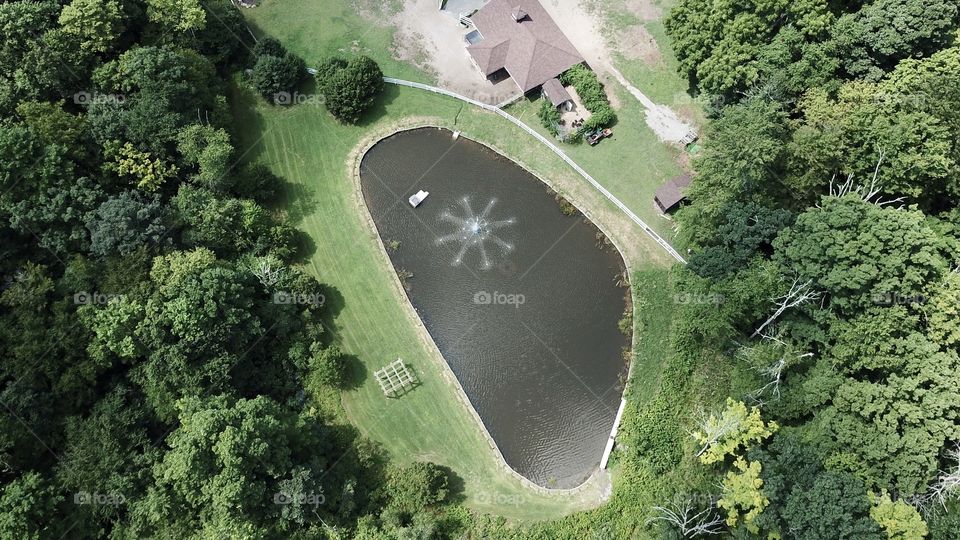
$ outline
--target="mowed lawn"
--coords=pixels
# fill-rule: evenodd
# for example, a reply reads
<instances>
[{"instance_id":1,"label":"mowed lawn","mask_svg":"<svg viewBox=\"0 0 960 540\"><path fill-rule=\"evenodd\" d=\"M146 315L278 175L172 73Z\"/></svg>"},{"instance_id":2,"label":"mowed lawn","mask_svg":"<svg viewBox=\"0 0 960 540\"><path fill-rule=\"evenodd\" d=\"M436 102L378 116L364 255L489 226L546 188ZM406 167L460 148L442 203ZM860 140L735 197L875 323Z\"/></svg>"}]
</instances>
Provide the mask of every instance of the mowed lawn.
<instances>
[{"instance_id":1,"label":"mowed lawn","mask_svg":"<svg viewBox=\"0 0 960 540\"><path fill-rule=\"evenodd\" d=\"M351 2L328 0L321 3L310 0L265 0L257 9L243 10L254 31L279 38L291 50L303 56L310 66L331 55L349 56L360 53L370 56L378 62L387 76L434 84L433 78L392 57L393 29L372 23L356 14L358 9L369 15L380 14L385 18L398 11L397 0L355 0ZM659 186L683 172L680 164L688 158L683 149L661 143L645 123L645 110L625 88L613 81L607 88L617 105L618 121L613 128L616 135L593 148L586 144L561 145L564 150L662 236L674 244L673 222L658 213L653 202L654 192ZM699 108L687 99L685 81L677 74L676 63L659 20L642 23L660 45L661 57L659 62L652 64L614 52L615 64L631 82L658 103L689 111L696 118L700 117ZM624 0L604 1L598 8L604 13L605 28L612 28L610 42L615 45L616 30L642 22L630 13ZM540 102L525 99L509 107L508 111L549 137L536 115ZM653 2L663 14L667 12L673 0Z\"/></svg>"},{"instance_id":2,"label":"mowed lawn","mask_svg":"<svg viewBox=\"0 0 960 540\"><path fill-rule=\"evenodd\" d=\"M599 504L597 488L574 496L542 495L524 486L499 465L478 424L464 404L434 348L422 336L409 304L395 283L395 277L368 222L353 181L348 156L361 140L405 118L423 118L427 110L432 123L458 128L477 137L484 132L526 148L522 152L528 162L545 164L544 169L558 172L567 166L523 132L495 115L464 108L454 100L414 90L388 86L370 122L359 127L337 124L321 106L307 104L284 108L269 105L243 91L234 92L234 110L245 159L261 161L294 186L286 210L299 227L313 239L315 250L305 266L330 288L328 303L335 317L331 325L336 341L363 366L362 385L343 393L342 404L350 421L401 461L425 459L449 466L464 480L466 503L477 510L520 519L548 519ZM411 365L422 385L398 400L385 398L371 373L400 356ZM666 262L666 255L652 256L656 249L650 241L651 259Z\"/></svg>"},{"instance_id":3,"label":"mowed lawn","mask_svg":"<svg viewBox=\"0 0 960 540\"><path fill-rule=\"evenodd\" d=\"M464 135L497 148L555 186L569 198L615 228L631 269L665 269L674 261L555 155L511 123L455 100L417 90L388 85L375 108L359 126L341 126L314 99L288 108L272 106L240 89L232 102L244 160L260 160L296 187L285 208L296 224L313 239L315 249L305 266L332 289L327 301L335 316L331 330L337 342L357 360L365 374L360 387L344 392L341 401L348 420L400 461L426 459L450 466L463 481L466 504L479 511L520 519L546 520L598 505L597 486L576 496L546 496L530 489L500 467L479 426L464 404L434 348L423 336L406 299L397 288L395 275L366 219L366 213L351 177L351 152L371 134L388 132L394 125L414 118L463 131ZM430 78L389 57L393 30L361 20L344 1L266 0L257 9L243 10L256 34L274 36L312 65L331 54L368 54L379 62L387 75L431 83ZM596 148L574 147L571 152L586 168L661 232L669 233L669 222L658 222L651 214L654 183L677 172L676 150L662 146L645 127L637 104L637 116L625 115L618 139ZM385 399L373 377L372 372L400 356L412 366L422 385L400 399ZM654 375L667 350L652 352L644 342L643 374ZM665 318L672 306L661 303L647 308ZM633 107L626 92L620 102ZM313 90L306 86L301 93L311 97ZM535 117L524 118L529 124L536 125Z\"/></svg>"},{"instance_id":4,"label":"mowed lawn","mask_svg":"<svg viewBox=\"0 0 960 540\"><path fill-rule=\"evenodd\" d=\"M677 157L682 150L660 143L653 132L644 124L644 108L621 86L610 86L607 91L619 91L621 105L617 112L619 120L613 127L614 137L602 140L597 146L591 146L585 142L577 144L559 144L562 149L614 195L623 202L659 234L682 252L681 246L674 241L673 221L665 218L656 209L653 200L656 189L665 182L682 173ZM536 116L543 98L525 99L510 106L506 110L543 135L551 137Z\"/></svg>"}]
</instances>

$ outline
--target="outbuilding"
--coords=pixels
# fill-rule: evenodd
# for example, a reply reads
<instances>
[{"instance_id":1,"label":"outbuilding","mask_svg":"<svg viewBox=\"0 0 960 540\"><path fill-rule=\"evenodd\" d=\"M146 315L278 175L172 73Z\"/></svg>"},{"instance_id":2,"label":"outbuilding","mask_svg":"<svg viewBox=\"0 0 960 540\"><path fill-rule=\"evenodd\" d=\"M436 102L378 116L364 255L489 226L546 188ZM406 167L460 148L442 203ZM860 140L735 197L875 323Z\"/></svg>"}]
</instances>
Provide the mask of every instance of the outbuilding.
<instances>
[{"instance_id":1,"label":"outbuilding","mask_svg":"<svg viewBox=\"0 0 960 540\"><path fill-rule=\"evenodd\" d=\"M657 189L655 193L654 201L661 212L665 214L675 209L680 203L686 199L685 192L692 180L691 176L687 174L675 177Z\"/></svg>"}]
</instances>

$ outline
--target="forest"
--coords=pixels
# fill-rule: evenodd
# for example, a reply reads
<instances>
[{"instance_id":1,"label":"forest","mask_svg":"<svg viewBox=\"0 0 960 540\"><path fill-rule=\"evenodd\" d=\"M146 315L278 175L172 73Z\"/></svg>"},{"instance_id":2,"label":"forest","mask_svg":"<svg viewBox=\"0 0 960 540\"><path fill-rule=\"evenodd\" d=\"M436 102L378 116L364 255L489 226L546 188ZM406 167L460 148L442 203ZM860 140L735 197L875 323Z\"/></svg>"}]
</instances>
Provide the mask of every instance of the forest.
<instances>
[{"instance_id":1,"label":"forest","mask_svg":"<svg viewBox=\"0 0 960 540\"><path fill-rule=\"evenodd\" d=\"M285 184L259 163L244 163L235 143L226 95L238 72L268 100L293 89L306 74L304 62L270 39L254 40L231 2L75 0L6 2L0 5L0 111L0 229L0 357L0 485L0 538L317 538L346 524L352 529L409 531L410 537L423 537L436 520L422 512L446 497L447 472L428 462L390 468L378 449L348 426L332 424L306 394L334 392L348 384L349 360L329 338L328 288L296 267L310 244L276 206ZM375 512L377 522L361 521Z\"/></svg>"},{"instance_id":2,"label":"forest","mask_svg":"<svg viewBox=\"0 0 960 540\"><path fill-rule=\"evenodd\" d=\"M960 473L960 369L957 308L960 297L960 251L958 247L960 159L960 56L957 1L792 2L780 1L736 3L681 0L666 22L684 75L711 106L712 120L703 153L695 161L691 203L678 213L678 228L693 250L687 273L691 289L724 298L714 313L703 310L701 324L756 376L756 391L732 398L726 410L704 419L695 430L701 462L722 476L719 506L732 533L752 536L794 538L960 538L960 520L955 499Z\"/></svg>"}]
</instances>

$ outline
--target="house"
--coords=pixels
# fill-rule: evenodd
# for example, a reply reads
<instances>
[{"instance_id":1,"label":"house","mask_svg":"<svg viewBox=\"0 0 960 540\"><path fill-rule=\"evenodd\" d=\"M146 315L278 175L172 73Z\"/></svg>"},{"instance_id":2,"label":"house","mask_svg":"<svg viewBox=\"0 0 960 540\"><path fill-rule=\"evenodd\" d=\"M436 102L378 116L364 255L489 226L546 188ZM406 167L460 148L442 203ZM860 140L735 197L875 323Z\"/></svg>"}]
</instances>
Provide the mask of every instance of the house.
<instances>
[{"instance_id":1,"label":"house","mask_svg":"<svg viewBox=\"0 0 960 540\"><path fill-rule=\"evenodd\" d=\"M475 30L468 36L466 48L475 64L488 79L499 80L505 72L525 94L551 82L548 97L562 105L570 97L556 78L568 69L585 61L538 0L491 0L470 18Z\"/></svg>"},{"instance_id":2,"label":"house","mask_svg":"<svg viewBox=\"0 0 960 540\"><path fill-rule=\"evenodd\" d=\"M672 179L657 189L655 193L654 201L661 212L668 213L680 204L686 198L684 193L685 189L690 185L692 179L690 175L681 175Z\"/></svg>"}]
</instances>

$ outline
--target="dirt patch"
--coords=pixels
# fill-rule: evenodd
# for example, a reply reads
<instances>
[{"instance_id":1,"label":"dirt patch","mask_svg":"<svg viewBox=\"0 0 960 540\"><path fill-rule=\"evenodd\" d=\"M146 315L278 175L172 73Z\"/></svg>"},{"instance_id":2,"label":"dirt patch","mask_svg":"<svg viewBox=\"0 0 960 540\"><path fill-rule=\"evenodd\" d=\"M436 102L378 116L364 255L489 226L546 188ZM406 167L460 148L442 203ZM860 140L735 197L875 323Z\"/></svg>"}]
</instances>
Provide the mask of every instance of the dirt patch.
<instances>
[{"instance_id":1,"label":"dirt patch","mask_svg":"<svg viewBox=\"0 0 960 540\"><path fill-rule=\"evenodd\" d=\"M399 0L351 0L351 4L355 12L365 19L374 22L379 22L383 24L402 10L402 2Z\"/></svg>"},{"instance_id":2,"label":"dirt patch","mask_svg":"<svg viewBox=\"0 0 960 540\"><path fill-rule=\"evenodd\" d=\"M626 8L628 12L634 15L644 22L658 20L663 17L662 9L652 0L628 0L626 3Z\"/></svg>"},{"instance_id":3,"label":"dirt patch","mask_svg":"<svg viewBox=\"0 0 960 540\"><path fill-rule=\"evenodd\" d=\"M464 40L467 30L457 22L456 14L438 9L436 0L353 0L354 11L372 24L396 29L389 52L395 59L412 65L435 80L439 86L484 103L497 105L520 93L520 89L509 79L493 83L483 76L470 58Z\"/></svg>"},{"instance_id":4,"label":"dirt patch","mask_svg":"<svg viewBox=\"0 0 960 540\"><path fill-rule=\"evenodd\" d=\"M662 59L661 51L656 40L650 32L642 25L634 25L622 30L618 35L619 39L618 42L620 51L627 59L637 59L641 60L649 66L655 66L661 63Z\"/></svg>"},{"instance_id":5,"label":"dirt patch","mask_svg":"<svg viewBox=\"0 0 960 540\"><path fill-rule=\"evenodd\" d=\"M392 56L397 59L411 64L432 77L436 77L438 73L436 69L432 64L432 59L436 56L435 45L425 37L422 33L404 28L395 33L391 50Z\"/></svg>"},{"instance_id":6,"label":"dirt patch","mask_svg":"<svg viewBox=\"0 0 960 540\"><path fill-rule=\"evenodd\" d=\"M369 55L370 49L362 45L359 40L353 40L348 46L339 48L338 52L352 56L358 55L362 54Z\"/></svg>"}]
</instances>

